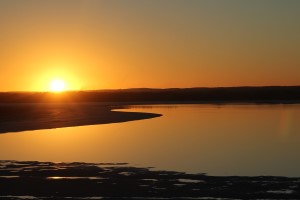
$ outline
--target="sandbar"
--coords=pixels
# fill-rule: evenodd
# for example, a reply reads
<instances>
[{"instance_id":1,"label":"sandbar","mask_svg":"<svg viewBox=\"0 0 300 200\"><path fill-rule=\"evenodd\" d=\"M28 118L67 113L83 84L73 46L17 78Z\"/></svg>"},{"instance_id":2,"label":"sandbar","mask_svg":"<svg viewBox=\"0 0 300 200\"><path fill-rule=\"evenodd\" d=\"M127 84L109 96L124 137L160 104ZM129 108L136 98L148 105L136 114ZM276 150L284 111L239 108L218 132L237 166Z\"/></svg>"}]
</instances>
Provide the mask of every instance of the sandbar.
<instances>
[{"instance_id":1,"label":"sandbar","mask_svg":"<svg viewBox=\"0 0 300 200\"><path fill-rule=\"evenodd\" d=\"M113 123L124 122L136 120L148 119L161 116L160 114L150 113L132 112L114 111L115 108L123 108L120 106L105 105L100 103L21 103L15 104L0 104L0 133L4 133L24 131L57 128L78 126Z\"/></svg>"}]
</instances>

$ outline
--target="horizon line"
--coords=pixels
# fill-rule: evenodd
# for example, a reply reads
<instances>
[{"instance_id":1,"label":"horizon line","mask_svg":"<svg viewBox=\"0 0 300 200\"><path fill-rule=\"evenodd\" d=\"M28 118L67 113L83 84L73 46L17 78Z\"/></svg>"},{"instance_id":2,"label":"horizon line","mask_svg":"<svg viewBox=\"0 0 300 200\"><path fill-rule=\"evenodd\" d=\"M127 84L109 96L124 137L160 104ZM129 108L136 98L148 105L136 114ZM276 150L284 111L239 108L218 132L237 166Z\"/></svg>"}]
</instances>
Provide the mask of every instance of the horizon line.
<instances>
[{"instance_id":1,"label":"horizon line","mask_svg":"<svg viewBox=\"0 0 300 200\"><path fill-rule=\"evenodd\" d=\"M67 90L59 92L55 92L47 90L47 91L23 91L0 91L0 93L54 93L58 94L72 92L92 92L107 91L111 91L130 90L159 90L178 89L210 89L225 88L223 89L230 88L257 88L276 87L300 87L300 85L263 85L259 86L247 85L243 85L239 86L222 86L208 87L204 86L188 87L169 87L165 88L139 87L125 88L105 89L97 89L77 90Z\"/></svg>"}]
</instances>

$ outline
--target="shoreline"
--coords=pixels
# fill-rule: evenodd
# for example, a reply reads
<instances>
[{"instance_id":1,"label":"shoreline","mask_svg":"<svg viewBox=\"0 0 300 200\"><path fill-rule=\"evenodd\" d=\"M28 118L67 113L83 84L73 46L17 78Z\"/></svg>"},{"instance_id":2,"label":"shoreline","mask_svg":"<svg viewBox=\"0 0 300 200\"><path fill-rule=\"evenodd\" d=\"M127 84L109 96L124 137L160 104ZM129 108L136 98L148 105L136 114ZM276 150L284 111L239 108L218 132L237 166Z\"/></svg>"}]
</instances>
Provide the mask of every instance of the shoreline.
<instances>
[{"instance_id":1,"label":"shoreline","mask_svg":"<svg viewBox=\"0 0 300 200\"><path fill-rule=\"evenodd\" d=\"M204 174L191 174L180 172L151 170L151 168L132 167L125 163L84 163L80 162L64 163L43 162L31 161L12 161L2 160L0 163L0 198L4 200L12 200L21 199L25 196L35 199L43 200L46 199L119 199L151 199L162 198L166 199L185 198L204 198L249 199L296 199L300 198L300 177L253 176L255 177L243 176L211 176Z\"/></svg>"},{"instance_id":2,"label":"shoreline","mask_svg":"<svg viewBox=\"0 0 300 200\"><path fill-rule=\"evenodd\" d=\"M84 103L86 104L5 104L0 104L0 134L25 131L47 129L91 125L126 122L136 120L148 119L161 116L160 114L150 113L117 111L113 111L111 106L105 105Z\"/></svg>"}]
</instances>

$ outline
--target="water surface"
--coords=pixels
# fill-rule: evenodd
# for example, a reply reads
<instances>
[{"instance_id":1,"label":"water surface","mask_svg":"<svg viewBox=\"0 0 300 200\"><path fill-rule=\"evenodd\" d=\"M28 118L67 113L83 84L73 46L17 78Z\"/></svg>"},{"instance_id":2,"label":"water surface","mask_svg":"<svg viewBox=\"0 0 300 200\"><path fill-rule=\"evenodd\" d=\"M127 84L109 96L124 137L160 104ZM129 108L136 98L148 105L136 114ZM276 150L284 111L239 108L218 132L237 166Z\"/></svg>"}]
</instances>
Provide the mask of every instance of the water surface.
<instances>
[{"instance_id":1,"label":"water surface","mask_svg":"<svg viewBox=\"0 0 300 200\"><path fill-rule=\"evenodd\" d=\"M249 175L300 176L300 160L298 154L300 150L300 105L165 105L161 106L134 106L124 110L135 112L135 111L157 113L164 115L153 119L118 123L66 128L20 132L0 135L0 160L28 160L64 162L80 161L85 162L127 162L134 166L153 167L159 169L181 171L196 173L206 173L210 175Z\"/></svg>"}]
</instances>

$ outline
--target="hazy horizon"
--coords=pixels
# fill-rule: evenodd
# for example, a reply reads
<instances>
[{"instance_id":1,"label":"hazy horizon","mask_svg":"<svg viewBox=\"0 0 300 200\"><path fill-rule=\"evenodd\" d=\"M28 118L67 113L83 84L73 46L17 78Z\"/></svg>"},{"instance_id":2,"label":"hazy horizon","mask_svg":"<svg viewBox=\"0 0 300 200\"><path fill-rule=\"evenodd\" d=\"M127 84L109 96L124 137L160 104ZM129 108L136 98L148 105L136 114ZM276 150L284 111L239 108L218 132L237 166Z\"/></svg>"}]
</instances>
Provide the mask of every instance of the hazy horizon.
<instances>
[{"instance_id":1,"label":"hazy horizon","mask_svg":"<svg viewBox=\"0 0 300 200\"><path fill-rule=\"evenodd\" d=\"M82 89L75 90L77 89L71 90L73 89L63 91L63 93L70 92L89 92L106 91L110 91L129 90L163 90L182 89L213 89L222 88L226 89L235 88L256 88L281 87L300 87L300 85L270 85L252 86L242 85L240 86L230 86L202 87L201 86L197 87L198 86L192 87L178 87L158 88L143 87L127 88L108 88L94 89L90 89L80 90ZM34 91L24 90L18 90L20 91L14 90L16 91L0 91L0 93L46 93L53 93L53 91L49 90Z\"/></svg>"}]
</instances>

